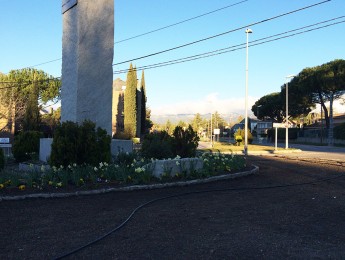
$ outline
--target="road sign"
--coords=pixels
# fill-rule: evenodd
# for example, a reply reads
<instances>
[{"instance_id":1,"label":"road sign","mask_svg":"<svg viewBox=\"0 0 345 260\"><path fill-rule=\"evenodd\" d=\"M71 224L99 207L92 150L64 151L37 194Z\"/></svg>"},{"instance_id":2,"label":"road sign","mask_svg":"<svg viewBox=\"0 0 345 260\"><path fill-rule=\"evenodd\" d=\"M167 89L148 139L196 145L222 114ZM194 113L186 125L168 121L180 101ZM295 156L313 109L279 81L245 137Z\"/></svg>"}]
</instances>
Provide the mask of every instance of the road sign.
<instances>
[{"instance_id":1,"label":"road sign","mask_svg":"<svg viewBox=\"0 0 345 260\"><path fill-rule=\"evenodd\" d=\"M273 123L273 127L276 128L285 128L286 127L285 123Z\"/></svg>"}]
</instances>

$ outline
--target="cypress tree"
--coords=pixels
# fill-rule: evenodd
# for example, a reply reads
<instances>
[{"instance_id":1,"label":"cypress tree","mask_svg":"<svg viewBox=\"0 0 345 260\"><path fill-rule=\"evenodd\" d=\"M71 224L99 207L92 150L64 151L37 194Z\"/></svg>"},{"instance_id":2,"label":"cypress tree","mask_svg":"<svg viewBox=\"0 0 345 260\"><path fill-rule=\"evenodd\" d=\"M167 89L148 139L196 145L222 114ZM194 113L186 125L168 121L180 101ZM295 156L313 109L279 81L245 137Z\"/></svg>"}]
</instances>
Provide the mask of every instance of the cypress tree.
<instances>
[{"instance_id":1,"label":"cypress tree","mask_svg":"<svg viewBox=\"0 0 345 260\"><path fill-rule=\"evenodd\" d=\"M132 64L130 64L130 68L127 74L126 87L124 98L124 129L126 136L127 134L129 138L135 137L137 128L136 121L137 123L137 103L136 99L137 83L137 77L136 68L133 68Z\"/></svg>"},{"instance_id":2,"label":"cypress tree","mask_svg":"<svg viewBox=\"0 0 345 260\"><path fill-rule=\"evenodd\" d=\"M142 71L141 82L140 90L141 92L141 132L142 134L146 133L146 101L147 103L146 91L145 80L144 71Z\"/></svg>"}]
</instances>

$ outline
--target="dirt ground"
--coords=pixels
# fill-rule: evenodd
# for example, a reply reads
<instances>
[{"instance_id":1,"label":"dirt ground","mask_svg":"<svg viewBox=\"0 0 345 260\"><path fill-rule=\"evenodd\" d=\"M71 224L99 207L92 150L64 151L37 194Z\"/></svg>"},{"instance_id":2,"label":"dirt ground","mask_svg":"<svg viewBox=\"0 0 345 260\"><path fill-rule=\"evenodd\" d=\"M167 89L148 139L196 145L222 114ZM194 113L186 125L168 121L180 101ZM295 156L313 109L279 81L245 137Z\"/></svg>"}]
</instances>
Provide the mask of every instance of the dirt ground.
<instances>
[{"instance_id":1,"label":"dirt ground","mask_svg":"<svg viewBox=\"0 0 345 260\"><path fill-rule=\"evenodd\" d=\"M67 259L299 259L345 259L345 168L341 166L271 157L248 157L248 161L260 167L259 174L236 179L182 187L126 192L115 192L106 194L54 199L29 199L17 201L0 201L0 259L55 259L102 236L122 223L140 205L154 199L181 194L181 196L156 201L138 210L125 226L96 243L66 258Z\"/></svg>"}]
</instances>

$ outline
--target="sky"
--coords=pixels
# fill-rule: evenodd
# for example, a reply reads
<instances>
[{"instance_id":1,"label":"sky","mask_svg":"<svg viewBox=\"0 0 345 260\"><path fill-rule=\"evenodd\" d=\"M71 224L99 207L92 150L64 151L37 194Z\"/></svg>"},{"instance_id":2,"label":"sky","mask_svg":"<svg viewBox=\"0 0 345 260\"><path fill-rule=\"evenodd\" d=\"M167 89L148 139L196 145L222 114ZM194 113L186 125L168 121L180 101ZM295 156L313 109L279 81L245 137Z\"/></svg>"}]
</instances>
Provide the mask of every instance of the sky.
<instances>
[{"instance_id":1,"label":"sky","mask_svg":"<svg viewBox=\"0 0 345 260\"><path fill-rule=\"evenodd\" d=\"M141 74L140 67L208 52L241 44L244 48L214 56L178 64L145 70L145 79L148 99L147 104L153 115L176 114L206 114L217 111L224 116L244 115L245 101L246 37L245 28L249 28L254 32L249 34L248 73L248 110L262 96L279 91L286 81L286 76L299 73L303 68L316 66L337 59L345 59L345 22L339 24L289 37L255 46L253 41L345 15L345 0L321 0L179 0L115 0L115 40L114 51L114 64L129 60L138 68L138 78ZM34 0L30 1L16 0L7 1L0 0L2 11L0 17L1 31L0 52L0 72L7 73L11 70L42 64L34 67L57 77L61 77L62 29L61 0ZM136 59L148 55L197 41L206 38L210 39L146 58ZM129 62L113 66L113 72L129 68ZM129 40L126 39L177 23L179 24ZM273 19L270 19L318 3L319 5ZM119 78L126 80L126 74L114 74L114 79ZM209 14L181 23L180 22L209 12ZM344 17L325 24L345 21ZM209 38L224 33L229 32L220 36Z\"/></svg>"}]
</instances>

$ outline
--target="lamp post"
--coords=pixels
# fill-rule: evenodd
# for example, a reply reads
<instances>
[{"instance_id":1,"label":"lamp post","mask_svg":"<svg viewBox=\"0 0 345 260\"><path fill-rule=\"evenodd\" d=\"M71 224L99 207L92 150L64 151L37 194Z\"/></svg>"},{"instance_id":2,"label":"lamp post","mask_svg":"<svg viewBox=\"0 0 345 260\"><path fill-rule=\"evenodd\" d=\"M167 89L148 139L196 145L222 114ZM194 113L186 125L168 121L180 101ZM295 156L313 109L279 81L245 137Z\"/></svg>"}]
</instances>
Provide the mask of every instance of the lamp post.
<instances>
[{"instance_id":1,"label":"lamp post","mask_svg":"<svg viewBox=\"0 0 345 260\"><path fill-rule=\"evenodd\" d=\"M257 139L259 136L259 127L258 129L259 121L259 108L263 106L262 105L258 105L257 108L257 121L258 119L256 131L257 131Z\"/></svg>"},{"instance_id":2,"label":"lamp post","mask_svg":"<svg viewBox=\"0 0 345 260\"><path fill-rule=\"evenodd\" d=\"M295 77L295 75L288 75L290 76L286 76L286 116L285 120L286 126L285 124L286 130L286 140L285 149L288 149L288 79Z\"/></svg>"},{"instance_id":3,"label":"lamp post","mask_svg":"<svg viewBox=\"0 0 345 260\"><path fill-rule=\"evenodd\" d=\"M246 77L245 96L245 137L244 154L247 155L248 153L248 132L247 134L248 128L248 43L249 33L252 33L252 30L248 28L248 29L245 30L246 36Z\"/></svg>"}]
</instances>

